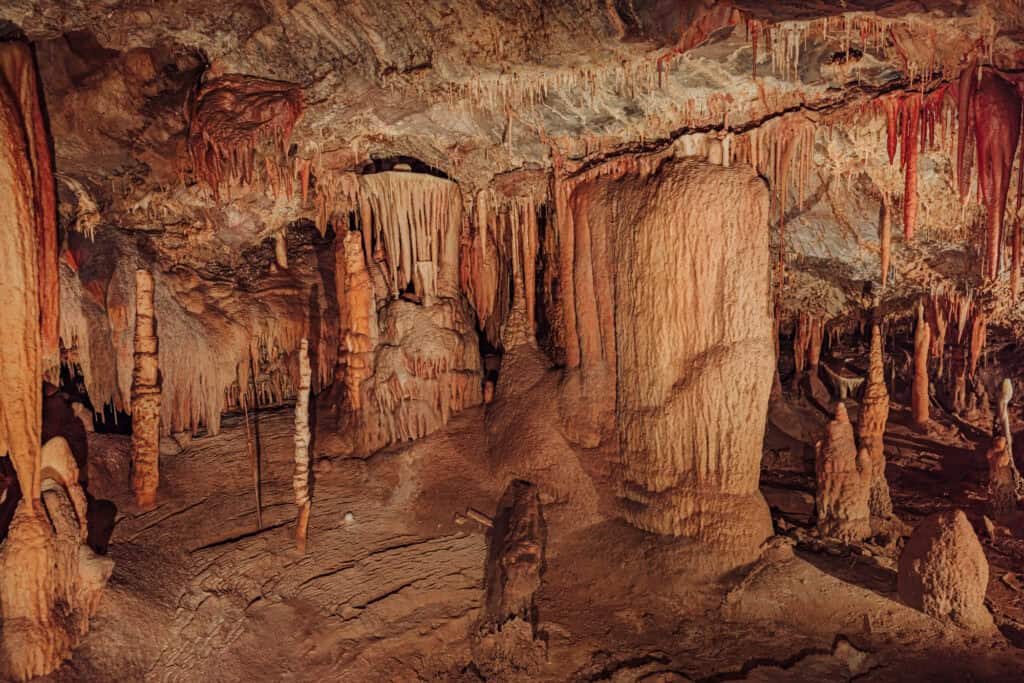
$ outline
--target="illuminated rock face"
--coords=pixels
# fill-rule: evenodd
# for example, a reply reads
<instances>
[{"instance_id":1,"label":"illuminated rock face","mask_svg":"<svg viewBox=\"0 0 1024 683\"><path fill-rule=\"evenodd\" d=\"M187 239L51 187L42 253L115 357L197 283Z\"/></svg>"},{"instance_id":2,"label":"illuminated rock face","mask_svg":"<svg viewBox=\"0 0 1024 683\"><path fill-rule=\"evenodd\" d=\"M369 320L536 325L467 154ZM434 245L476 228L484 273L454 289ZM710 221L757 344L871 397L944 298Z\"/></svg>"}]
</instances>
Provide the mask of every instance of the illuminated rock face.
<instances>
[{"instance_id":1,"label":"illuminated rock face","mask_svg":"<svg viewBox=\"0 0 1024 683\"><path fill-rule=\"evenodd\" d=\"M898 588L901 600L911 606L940 619L947 619L964 628L984 628L992 626L992 618L984 605L989 573L989 566L982 547L971 525L963 511L957 509L928 516L917 526L907 543L899 559Z\"/></svg>"},{"instance_id":2,"label":"illuminated rock face","mask_svg":"<svg viewBox=\"0 0 1024 683\"><path fill-rule=\"evenodd\" d=\"M721 545L739 561L750 557L771 531L767 507L758 490L758 474L774 357L770 311L766 188L749 167L724 168L699 162L671 160L654 169L617 180L599 178L577 187L572 198L575 224L586 223L594 262L591 290L577 288L576 295L596 302L587 315L577 315L577 335L582 341L582 370L592 372L598 357L615 372L617 427L622 459L621 489L627 521L643 529ZM611 277L601 270L603 261L612 264ZM725 206L718 198L734 198Z\"/></svg>"},{"instance_id":3,"label":"illuminated rock face","mask_svg":"<svg viewBox=\"0 0 1024 683\"><path fill-rule=\"evenodd\" d=\"M867 448L857 450L852 426L849 421L845 404L838 402L835 417L827 427L825 438L816 445L816 472L817 488L816 503L818 514L817 526L822 535L845 541L859 541L871 536L869 505L873 476L873 468Z\"/></svg>"}]
</instances>

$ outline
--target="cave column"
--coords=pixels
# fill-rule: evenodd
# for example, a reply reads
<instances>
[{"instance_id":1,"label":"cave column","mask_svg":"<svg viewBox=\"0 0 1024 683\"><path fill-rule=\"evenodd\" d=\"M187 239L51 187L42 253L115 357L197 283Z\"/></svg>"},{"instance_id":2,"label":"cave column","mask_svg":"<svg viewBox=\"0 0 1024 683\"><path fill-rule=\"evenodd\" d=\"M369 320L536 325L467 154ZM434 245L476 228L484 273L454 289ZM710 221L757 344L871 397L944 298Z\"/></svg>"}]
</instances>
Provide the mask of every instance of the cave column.
<instances>
[{"instance_id":1,"label":"cave column","mask_svg":"<svg viewBox=\"0 0 1024 683\"><path fill-rule=\"evenodd\" d=\"M131 391L132 429L132 486L137 506L144 511L155 506L159 477L159 435L161 394L158 364L158 341L154 308L154 279L150 272L139 268L136 272L136 309L134 347L134 366Z\"/></svg>"},{"instance_id":2,"label":"cave column","mask_svg":"<svg viewBox=\"0 0 1024 683\"><path fill-rule=\"evenodd\" d=\"M928 361L930 341L930 327L925 319L923 304L919 303L917 307L917 319L914 337L913 373L912 390L912 422L918 429L926 429L929 419L929 392Z\"/></svg>"},{"instance_id":3,"label":"cave column","mask_svg":"<svg viewBox=\"0 0 1024 683\"><path fill-rule=\"evenodd\" d=\"M594 205L616 207L605 219L615 232L616 250L617 418L623 467L620 494L624 497L626 520L644 530L691 538L720 552L703 553L707 558L737 564L752 560L771 531L770 515L759 491L760 458L775 357L769 286L768 194L763 182L747 166L720 167L692 161L676 161L662 166L654 176L623 179L613 188L596 184L593 195L610 198ZM725 204L715 199L724 196L734 198Z\"/></svg>"}]
</instances>

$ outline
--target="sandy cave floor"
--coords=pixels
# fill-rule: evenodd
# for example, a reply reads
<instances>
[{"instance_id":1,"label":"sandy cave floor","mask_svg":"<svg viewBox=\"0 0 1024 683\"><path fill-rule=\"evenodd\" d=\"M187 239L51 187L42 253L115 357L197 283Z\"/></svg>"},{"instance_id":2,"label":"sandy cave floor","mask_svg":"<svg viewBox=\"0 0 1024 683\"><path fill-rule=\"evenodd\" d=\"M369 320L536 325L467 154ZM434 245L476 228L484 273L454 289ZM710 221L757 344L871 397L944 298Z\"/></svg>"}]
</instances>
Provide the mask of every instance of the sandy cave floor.
<instances>
[{"instance_id":1,"label":"sandy cave floor","mask_svg":"<svg viewBox=\"0 0 1024 683\"><path fill-rule=\"evenodd\" d=\"M253 488L241 417L228 417L219 436L195 439L178 454L162 457L159 507L142 515L132 512L128 482L129 437L90 434L90 490L118 504L118 521L109 545L115 572L87 637L68 662L44 681L205 680L478 681L467 641L481 607L486 543L485 527L457 516L469 507L492 514L501 493L486 440L482 407L459 414L444 430L419 441L380 452L368 460L330 458L328 446L313 445L318 460L308 554L301 558L291 548L294 511L291 488L293 412L286 406L257 415L262 461L263 531L256 528ZM851 548L823 543L809 533L814 471L798 445L774 446L770 427L762 482L779 533L797 546L778 541L761 562L712 585L687 578L693 573L681 559L670 577L656 542L607 514L608 500L590 524L559 511L558 500L545 508L549 534L543 586L537 598L540 637L547 642L548 661L542 673L521 678L541 681L1020 680L1024 659L1024 540L982 538L992 568L988 598L1001 632L967 636L897 602L894 549L868 544ZM926 438L904 427L904 411L895 405L887 434L888 473L897 513L910 523L935 510L957 505L977 519L983 506L979 447L939 417L940 430ZM581 462L609 460L606 451L576 452ZM584 475L596 481L607 476L608 468L595 466ZM817 419L809 409L797 407L806 421Z\"/></svg>"}]
</instances>

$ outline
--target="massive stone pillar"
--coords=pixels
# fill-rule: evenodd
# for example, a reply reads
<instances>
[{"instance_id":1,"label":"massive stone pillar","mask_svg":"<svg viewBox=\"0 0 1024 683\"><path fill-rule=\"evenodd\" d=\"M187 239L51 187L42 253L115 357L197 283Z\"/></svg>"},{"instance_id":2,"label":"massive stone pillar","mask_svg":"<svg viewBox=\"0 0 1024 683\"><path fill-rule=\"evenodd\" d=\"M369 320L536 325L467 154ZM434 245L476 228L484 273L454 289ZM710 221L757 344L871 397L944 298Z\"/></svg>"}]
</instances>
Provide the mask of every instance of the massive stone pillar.
<instances>
[{"instance_id":1,"label":"massive stone pillar","mask_svg":"<svg viewBox=\"0 0 1024 683\"><path fill-rule=\"evenodd\" d=\"M152 274L141 269L136 272L136 309L134 347L134 366L131 390L132 428L132 484L137 506L143 510L152 508L155 504L159 479L158 462L159 456L160 384L158 365L158 341L154 311L154 283Z\"/></svg>"},{"instance_id":2,"label":"massive stone pillar","mask_svg":"<svg viewBox=\"0 0 1024 683\"><path fill-rule=\"evenodd\" d=\"M591 225L606 222L615 246L615 339L617 347L617 413L622 462L622 492L627 520L640 528L724 546L726 555L738 563L754 557L760 544L772 532L768 509L758 489L761 452L775 357L769 294L768 193L762 181L747 167L724 168L696 161L668 161L646 178L635 176L616 181L598 180L578 190L575 199L590 206Z\"/></svg>"},{"instance_id":3,"label":"massive stone pillar","mask_svg":"<svg viewBox=\"0 0 1024 683\"><path fill-rule=\"evenodd\" d=\"M110 572L111 561L98 559L83 543L84 494L77 483L77 471L65 440L54 440L41 447L43 354L51 333L57 302L50 297L47 273L55 227L47 216L46 195L52 196L53 179L26 145L46 143L25 128L32 125L39 112L34 79L31 88L13 88L10 78L14 71L23 75L33 67L26 47L0 43L0 195L4 201L0 216L0 287L5 299L0 309L0 383L4 393L0 405L0 454L11 457L22 496L0 550L0 679L22 681L54 670L88 629L88 621Z\"/></svg>"}]
</instances>

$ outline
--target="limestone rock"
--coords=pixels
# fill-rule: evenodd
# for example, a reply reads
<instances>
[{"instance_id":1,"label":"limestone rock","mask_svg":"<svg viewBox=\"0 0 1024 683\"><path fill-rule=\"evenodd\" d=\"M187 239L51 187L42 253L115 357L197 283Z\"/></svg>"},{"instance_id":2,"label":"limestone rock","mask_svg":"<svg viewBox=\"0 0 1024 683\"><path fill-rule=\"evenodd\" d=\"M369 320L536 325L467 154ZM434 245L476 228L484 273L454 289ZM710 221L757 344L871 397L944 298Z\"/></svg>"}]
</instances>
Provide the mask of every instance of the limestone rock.
<instances>
[{"instance_id":1,"label":"limestone rock","mask_svg":"<svg viewBox=\"0 0 1024 683\"><path fill-rule=\"evenodd\" d=\"M611 223L616 249L615 323L618 430L623 463L622 489L628 522L648 531L690 537L725 547L722 555L738 563L752 560L771 529L767 507L758 489L761 454L774 363L772 332L768 295L767 192L750 167L719 167L691 161L666 162L648 177L639 175L614 182L596 182L578 191L575 200L589 206L590 227Z\"/></svg>"},{"instance_id":2,"label":"limestone rock","mask_svg":"<svg viewBox=\"0 0 1024 683\"><path fill-rule=\"evenodd\" d=\"M941 619L947 619L964 628L979 629L992 627L992 618L984 605L989 573L989 566L982 547L970 523L962 510L956 509L926 517L915 529L899 558L898 589L901 600L910 606Z\"/></svg>"},{"instance_id":3,"label":"limestone rock","mask_svg":"<svg viewBox=\"0 0 1024 683\"><path fill-rule=\"evenodd\" d=\"M816 464L818 528L822 535L849 542L863 540L871 535L869 504L872 479L872 467L869 451L863 448L858 451L855 444L852 426L849 421L845 404L838 403L835 416L827 427L825 439L816 445Z\"/></svg>"},{"instance_id":4,"label":"limestone rock","mask_svg":"<svg viewBox=\"0 0 1024 683\"><path fill-rule=\"evenodd\" d=\"M892 505L885 473L884 435L889 413L889 397L884 377L881 336L879 325L872 326L868 377L862 400L857 432L860 447L866 449L869 455L871 474L871 489L869 503L871 516L885 518L892 516Z\"/></svg>"}]
</instances>

